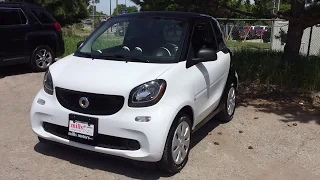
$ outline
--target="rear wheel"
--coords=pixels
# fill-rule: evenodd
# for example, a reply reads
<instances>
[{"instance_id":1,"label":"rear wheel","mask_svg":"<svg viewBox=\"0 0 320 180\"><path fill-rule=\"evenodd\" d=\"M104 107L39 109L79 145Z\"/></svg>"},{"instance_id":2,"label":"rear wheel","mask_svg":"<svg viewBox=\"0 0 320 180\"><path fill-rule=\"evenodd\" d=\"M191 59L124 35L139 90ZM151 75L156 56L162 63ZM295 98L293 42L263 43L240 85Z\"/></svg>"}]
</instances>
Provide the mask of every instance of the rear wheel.
<instances>
[{"instance_id":1,"label":"rear wheel","mask_svg":"<svg viewBox=\"0 0 320 180\"><path fill-rule=\"evenodd\" d=\"M191 121L189 116L183 113L180 113L172 125L169 132L165 146L162 159L161 160L158 165L160 169L167 172L172 173L174 174L179 172L186 164L187 163L190 149L191 135Z\"/></svg>"},{"instance_id":2,"label":"rear wheel","mask_svg":"<svg viewBox=\"0 0 320 180\"><path fill-rule=\"evenodd\" d=\"M225 90L226 95L223 98L225 99L222 99L223 103L223 108L221 112L218 115L219 120L223 122L228 122L232 120L235 112L236 104L236 92L235 83L230 83L232 84L227 85L226 92Z\"/></svg>"},{"instance_id":3,"label":"rear wheel","mask_svg":"<svg viewBox=\"0 0 320 180\"><path fill-rule=\"evenodd\" d=\"M53 64L55 61L55 57L52 49L48 46L38 46L33 52L31 58L31 66L33 70L42 72L47 70L51 64Z\"/></svg>"}]
</instances>

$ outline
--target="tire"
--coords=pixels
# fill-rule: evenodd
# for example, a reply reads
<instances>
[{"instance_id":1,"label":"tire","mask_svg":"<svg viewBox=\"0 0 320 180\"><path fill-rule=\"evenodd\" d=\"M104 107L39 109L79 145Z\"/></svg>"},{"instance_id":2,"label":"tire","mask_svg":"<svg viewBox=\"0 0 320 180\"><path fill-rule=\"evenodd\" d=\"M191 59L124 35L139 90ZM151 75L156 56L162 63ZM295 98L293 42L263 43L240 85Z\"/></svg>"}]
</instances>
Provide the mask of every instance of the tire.
<instances>
[{"instance_id":1,"label":"tire","mask_svg":"<svg viewBox=\"0 0 320 180\"><path fill-rule=\"evenodd\" d=\"M187 163L190 150L191 134L192 129L190 117L187 115L183 113L179 113L173 123L169 131L164 150L162 158L158 163L158 168L159 168L163 171L173 174L180 172ZM173 149L173 140L174 136L176 139L176 134L179 133L178 128L183 127L181 128L186 127L187 124L188 126L189 137L188 134L185 139L186 139L185 144L179 142L182 142L177 138L175 142L177 142L178 146L174 147L175 150L171 150ZM181 151L182 148L187 150L186 152L183 160L178 160L181 162L176 162L173 157L173 151L177 152L178 156L182 154L180 153L186 151ZM188 145L187 149L184 145ZM184 147L180 147L180 145L182 146Z\"/></svg>"},{"instance_id":2,"label":"tire","mask_svg":"<svg viewBox=\"0 0 320 180\"><path fill-rule=\"evenodd\" d=\"M52 65L55 61L55 55L53 51L49 46L44 45L38 47L33 51L30 62L31 66L31 68L35 71L39 72L43 72L47 70L51 64Z\"/></svg>"},{"instance_id":3,"label":"tire","mask_svg":"<svg viewBox=\"0 0 320 180\"><path fill-rule=\"evenodd\" d=\"M235 112L236 106L236 94L237 94L236 90L235 83L231 82L233 83L228 84L223 97L222 102L222 109L220 113L218 115L219 120L222 122L230 122L233 118Z\"/></svg>"},{"instance_id":4,"label":"tire","mask_svg":"<svg viewBox=\"0 0 320 180\"><path fill-rule=\"evenodd\" d=\"M48 143L48 141L43 138L38 136L38 139L40 143Z\"/></svg>"}]
</instances>

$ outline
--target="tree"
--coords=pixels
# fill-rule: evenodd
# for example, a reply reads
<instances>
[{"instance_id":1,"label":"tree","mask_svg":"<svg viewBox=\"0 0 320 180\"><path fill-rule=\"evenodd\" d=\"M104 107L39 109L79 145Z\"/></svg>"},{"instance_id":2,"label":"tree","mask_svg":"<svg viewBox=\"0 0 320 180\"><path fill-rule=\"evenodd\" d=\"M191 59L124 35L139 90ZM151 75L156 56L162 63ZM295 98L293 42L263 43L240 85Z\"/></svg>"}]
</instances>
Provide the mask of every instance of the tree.
<instances>
[{"instance_id":1,"label":"tree","mask_svg":"<svg viewBox=\"0 0 320 180\"><path fill-rule=\"evenodd\" d=\"M199 0L132 0L132 2L133 2L141 7L141 11L180 11L194 12L203 13L211 15L215 17L239 17L239 15L225 8L222 8L218 5L221 4L222 0L205 0L207 1ZM244 2L236 0L229 0L232 5L244 11L248 11L247 7L251 8L248 6ZM243 18L246 15L242 15ZM249 1L249 5L250 5L250 0Z\"/></svg>"},{"instance_id":2,"label":"tree","mask_svg":"<svg viewBox=\"0 0 320 180\"><path fill-rule=\"evenodd\" d=\"M88 4L88 0L36 0L24 0L24 2L26 2L41 6L47 9L55 18L59 23L63 26L67 24L71 24L80 22L80 20L88 17L88 12L87 8ZM21 2L21 0L8 0L8 2Z\"/></svg>"},{"instance_id":3,"label":"tree","mask_svg":"<svg viewBox=\"0 0 320 180\"><path fill-rule=\"evenodd\" d=\"M311 27L315 25L320 24L320 1L318 0L311 1L311 0L307 1L297 0L293 0L291 3L291 8L289 12L282 15L285 19L289 20L289 25L287 35L287 40L286 45L284 49L284 59L288 60L289 64L291 59L293 59L299 54L303 33L306 28Z\"/></svg>"},{"instance_id":4,"label":"tree","mask_svg":"<svg viewBox=\"0 0 320 180\"><path fill-rule=\"evenodd\" d=\"M273 0L254 0L254 4L251 4L250 0L206 0L208 1L199 0L131 0L141 7L141 11L148 10L168 10L189 11L205 13L217 17L240 17L239 15L247 17L260 18L281 18L289 21L289 25L286 45L284 51L284 60L288 61L289 63L296 58L299 54L303 33L306 28L311 27L320 23L320 0L282 0L281 2L280 11L273 13Z\"/></svg>"},{"instance_id":5,"label":"tree","mask_svg":"<svg viewBox=\"0 0 320 180\"><path fill-rule=\"evenodd\" d=\"M118 7L118 13L120 14L123 13L121 12L125 10L128 12L126 13L138 12L138 8L135 6L128 6L127 8L125 4L119 4ZM116 7L113 11L113 14L111 15L115 15L117 14L116 10L117 12L117 8Z\"/></svg>"},{"instance_id":6,"label":"tree","mask_svg":"<svg viewBox=\"0 0 320 180\"><path fill-rule=\"evenodd\" d=\"M98 3L100 3L100 0L87 0L87 3L88 5L92 3L90 2L93 2L97 4Z\"/></svg>"},{"instance_id":7,"label":"tree","mask_svg":"<svg viewBox=\"0 0 320 180\"><path fill-rule=\"evenodd\" d=\"M274 13L272 11L272 5L270 5L270 0L255 0L255 4L256 8L253 12L248 14L253 17L258 17L258 13L266 18L279 18L284 19L289 21L289 26L288 28L286 44L284 50L284 54L283 59L290 64L296 59L299 54L301 45L301 41L303 33L306 28L311 27L315 25L320 24L320 0L281 0L282 5L279 11ZM245 12L237 10L227 5L225 7L231 10L236 11L240 13L245 13Z\"/></svg>"}]
</instances>

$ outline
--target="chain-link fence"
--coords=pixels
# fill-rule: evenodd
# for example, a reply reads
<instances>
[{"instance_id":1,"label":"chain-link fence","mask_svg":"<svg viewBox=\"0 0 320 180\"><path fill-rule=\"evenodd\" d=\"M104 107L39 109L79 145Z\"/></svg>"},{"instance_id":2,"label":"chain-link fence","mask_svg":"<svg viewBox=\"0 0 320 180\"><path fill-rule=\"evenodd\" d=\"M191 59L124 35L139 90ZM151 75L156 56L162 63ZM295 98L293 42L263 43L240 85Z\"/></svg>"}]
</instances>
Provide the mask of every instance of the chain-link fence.
<instances>
[{"instance_id":1,"label":"chain-link fence","mask_svg":"<svg viewBox=\"0 0 320 180\"><path fill-rule=\"evenodd\" d=\"M289 22L284 20L278 19L231 19L217 18L225 35L227 44L233 49L236 50L243 48L255 49L260 50L268 50L283 51L286 43L288 27ZM312 27L305 30L303 35L301 44L300 53L304 55L311 55L320 56L320 24Z\"/></svg>"},{"instance_id":2,"label":"chain-link fence","mask_svg":"<svg viewBox=\"0 0 320 180\"><path fill-rule=\"evenodd\" d=\"M226 41L230 48L237 50L243 48L256 49L263 50L267 50L271 49L272 26L273 22L269 19L228 19L218 18L217 20L219 21L222 29L225 35Z\"/></svg>"}]
</instances>

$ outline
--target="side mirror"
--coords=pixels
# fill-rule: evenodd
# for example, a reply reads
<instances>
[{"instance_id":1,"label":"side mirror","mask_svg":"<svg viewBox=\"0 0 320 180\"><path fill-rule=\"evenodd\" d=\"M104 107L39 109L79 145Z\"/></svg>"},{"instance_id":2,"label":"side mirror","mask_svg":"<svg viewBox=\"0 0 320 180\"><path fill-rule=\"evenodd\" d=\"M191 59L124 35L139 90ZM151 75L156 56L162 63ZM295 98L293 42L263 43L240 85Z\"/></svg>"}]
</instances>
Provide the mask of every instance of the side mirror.
<instances>
[{"instance_id":1,"label":"side mirror","mask_svg":"<svg viewBox=\"0 0 320 180\"><path fill-rule=\"evenodd\" d=\"M217 60L217 52L209 48L204 48L200 49L197 56L199 57L192 59L199 62L201 62L213 61Z\"/></svg>"},{"instance_id":2,"label":"side mirror","mask_svg":"<svg viewBox=\"0 0 320 180\"><path fill-rule=\"evenodd\" d=\"M84 41L81 41L77 43L77 50L81 45L82 47L82 45Z\"/></svg>"},{"instance_id":3,"label":"side mirror","mask_svg":"<svg viewBox=\"0 0 320 180\"><path fill-rule=\"evenodd\" d=\"M201 62L213 61L217 60L217 52L211 49L207 48L203 48L201 49L200 49L197 55L198 56L197 58L193 58L188 60L187 61L186 67L188 68L192 66Z\"/></svg>"}]
</instances>

